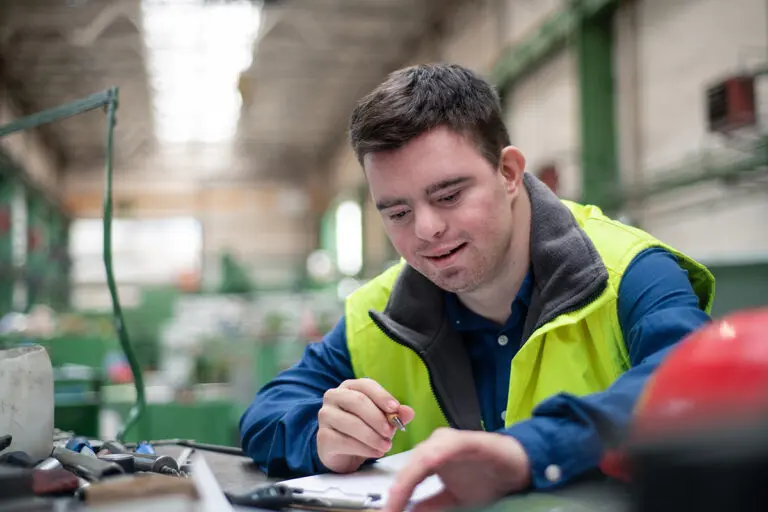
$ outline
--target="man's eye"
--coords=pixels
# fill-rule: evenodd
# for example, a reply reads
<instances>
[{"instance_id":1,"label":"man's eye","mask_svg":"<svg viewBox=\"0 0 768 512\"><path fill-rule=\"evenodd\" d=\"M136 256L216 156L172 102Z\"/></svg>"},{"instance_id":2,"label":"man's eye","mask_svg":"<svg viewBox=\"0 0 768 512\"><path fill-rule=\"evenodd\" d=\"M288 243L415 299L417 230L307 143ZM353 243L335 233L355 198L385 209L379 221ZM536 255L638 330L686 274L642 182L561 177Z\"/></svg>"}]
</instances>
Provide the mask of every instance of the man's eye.
<instances>
[{"instance_id":1,"label":"man's eye","mask_svg":"<svg viewBox=\"0 0 768 512\"><path fill-rule=\"evenodd\" d=\"M402 219L407 215L408 211L402 211L389 215L389 218L394 221L402 220Z\"/></svg>"},{"instance_id":2,"label":"man's eye","mask_svg":"<svg viewBox=\"0 0 768 512\"><path fill-rule=\"evenodd\" d=\"M450 203L454 202L460 197L461 193L461 191L457 191L449 195L441 197L439 200L442 203Z\"/></svg>"}]
</instances>

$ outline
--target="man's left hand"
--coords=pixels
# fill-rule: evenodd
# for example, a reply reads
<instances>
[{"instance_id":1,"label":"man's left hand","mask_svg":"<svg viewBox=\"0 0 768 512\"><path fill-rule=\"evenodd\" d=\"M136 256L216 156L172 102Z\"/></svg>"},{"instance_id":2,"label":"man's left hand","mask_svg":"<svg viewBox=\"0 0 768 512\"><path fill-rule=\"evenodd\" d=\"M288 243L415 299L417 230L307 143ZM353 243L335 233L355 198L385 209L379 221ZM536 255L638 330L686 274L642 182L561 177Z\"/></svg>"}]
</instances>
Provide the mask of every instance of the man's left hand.
<instances>
[{"instance_id":1,"label":"man's left hand","mask_svg":"<svg viewBox=\"0 0 768 512\"><path fill-rule=\"evenodd\" d=\"M529 459L521 444L511 436L494 433L458 430L445 428L436 431L413 450L406 467L399 472L389 492L384 512L399 512L404 510L416 486L429 476L435 474L443 481L444 488L440 493L417 504L413 512L425 512L431 510L440 510L457 506L476 506L491 502L509 493L522 490L528 487L531 481L531 472Z\"/></svg>"}]
</instances>

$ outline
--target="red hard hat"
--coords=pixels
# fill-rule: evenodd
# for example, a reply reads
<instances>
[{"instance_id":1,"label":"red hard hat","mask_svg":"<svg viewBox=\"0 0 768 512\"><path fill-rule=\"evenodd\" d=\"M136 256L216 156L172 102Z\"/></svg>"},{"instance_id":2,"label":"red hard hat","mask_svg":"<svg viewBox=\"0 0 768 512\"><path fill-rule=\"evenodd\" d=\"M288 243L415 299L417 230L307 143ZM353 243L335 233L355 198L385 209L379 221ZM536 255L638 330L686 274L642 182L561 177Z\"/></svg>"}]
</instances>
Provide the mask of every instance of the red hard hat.
<instances>
[{"instance_id":1,"label":"red hard hat","mask_svg":"<svg viewBox=\"0 0 768 512\"><path fill-rule=\"evenodd\" d=\"M768 308L736 312L711 322L686 336L670 353L651 376L636 406L629 438L630 444L702 428L728 427L746 424L765 417L768 410ZM601 464L602 470L609 475L626 480L630 476L622 451L607 453Z\"/></svg>"}]
</instances>

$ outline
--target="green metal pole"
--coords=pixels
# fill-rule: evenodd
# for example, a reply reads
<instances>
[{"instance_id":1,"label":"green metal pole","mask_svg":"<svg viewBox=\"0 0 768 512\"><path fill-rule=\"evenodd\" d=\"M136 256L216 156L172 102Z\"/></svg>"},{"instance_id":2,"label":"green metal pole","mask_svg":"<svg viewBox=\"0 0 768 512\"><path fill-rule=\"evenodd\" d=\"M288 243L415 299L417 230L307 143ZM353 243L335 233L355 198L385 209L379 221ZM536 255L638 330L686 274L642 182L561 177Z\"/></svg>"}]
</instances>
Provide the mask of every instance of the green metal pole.
<instances>
[{"instance_id":1,"label":"green metal pole","mask_svg":"<svg viewBox=\"0 0 768 512\"><path fill-rule=\"evenodd\" d=\"M42 125L60 120L100 108L106 108L107 113L106 158L105 170L106 178L103 209L104 238L103 245L103 255L108 285L112 299L114 326L123 351L127 358L133 374L136 391L136 400L117 436L117 441L123 441L127 431L136 424L146 409L145 391L141 369L132 347L122 312L116 287L113 269L111 237L112 219L112 188L114 129L118 104L118 87L107 90L73 102L19 119L0 127L0 138L20 131L33 129Z\"/></svg>"},{"instance_id":2,"label":"green metal pole","mask_svg":"<svg viewBox=\"0 0 768 512\"><path fill-rule=\"evenodd\" d=\"M19 131L29 130L34 129L42 125L58 121L93 110L107 106L112 100L112 95L116 93L116 89L110 89L64 105L43 111L16 120L4 126L0 126L0 137L6 136Z\"/></svg>"},{"instance_id":3,"label":"green metal pole","mask_svg":"<svg viewBox=\"0 0 768 512\"><path fill-rule=\"evenodd\" d=\"M106 174L103 213L104 245L103 249L104 261L108 285L113 304L115 328L133 374L136 392L136 402L129 412L123 426L116 436L118 441L123 441L126 434L132 426L136 425L146 407L145 390L140 365L131 346L119 299L113 270L112 251L112 228L113 206L112 181L113 171L113 138L118 102L118 88L109 90L109 100L107 104L107 120L108 124L106 144L107 148L105 170Z\"/></svg>"},{"instance_id":4,"label":"green metal pole","mask_svg":"<svg viewBox=\"0 0 768 512\"><path fill-rule=\"evenodd\" d=\"M598 15L582 20L579 27L576 47L578 59L580 110L580 128L582 189L582 200L586 203L604 206L610 192L620 184L620 175L618 162L617 131L615 116L616 103L613 49L613 9L607 9Z\"/></svg>"}]
</instances>

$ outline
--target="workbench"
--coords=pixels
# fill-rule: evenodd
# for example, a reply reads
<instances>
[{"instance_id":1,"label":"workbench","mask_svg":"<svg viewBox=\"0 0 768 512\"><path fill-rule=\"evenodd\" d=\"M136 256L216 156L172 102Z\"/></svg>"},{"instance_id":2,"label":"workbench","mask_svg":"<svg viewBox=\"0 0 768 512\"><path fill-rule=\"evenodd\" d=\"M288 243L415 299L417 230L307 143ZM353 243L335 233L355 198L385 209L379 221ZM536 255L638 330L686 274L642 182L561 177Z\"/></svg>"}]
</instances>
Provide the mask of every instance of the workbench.
<instances>
[{"instance_id":1,"label":"workbench","mask_svg":"<svg viewBox=\"0 0 768 512\"><path fill-rule=\"evenodd\" d=\"M569 485L555 492L548 493L532 492L507 497L490 506L482 508L482 512L629 512L629 491L621 484L602 477L588 477L583 480ZM266 483L278 481L269 478L255 466L249 458L209 452L200 451L224 491L235 493L244 493ZM175 446L156 447L158 453L178 457L184 448ZM244 511L255 509L235 508Z\"/></svg>"}]
</instances>

